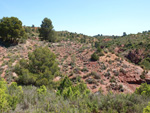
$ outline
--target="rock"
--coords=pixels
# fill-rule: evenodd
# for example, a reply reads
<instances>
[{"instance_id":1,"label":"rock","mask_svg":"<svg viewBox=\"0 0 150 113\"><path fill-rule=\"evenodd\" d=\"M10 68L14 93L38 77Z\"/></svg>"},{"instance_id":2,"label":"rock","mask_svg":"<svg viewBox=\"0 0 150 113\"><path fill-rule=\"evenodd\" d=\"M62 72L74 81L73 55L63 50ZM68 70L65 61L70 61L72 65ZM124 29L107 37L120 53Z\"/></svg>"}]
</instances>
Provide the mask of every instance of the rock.
<instances>
[{"instance_id":1,"label":"rock","mask_svg":"<svg viewBox=\"0 0 150 113\"><path fill-rule=\"evenodd\" d=\"M18 77L16 73L14 72L12 73L13 77Z\"/></svg>"},{"instance_id":2,"label":"rock","mask_svg":"<svg viewBox=\"0 0 150 113\"><path fill-rule=\"evenodd\" d=\"M58 81L62 78L59 76L55 78L54 79L53 81L57 82Z\"/></svg>"}]
</instances>

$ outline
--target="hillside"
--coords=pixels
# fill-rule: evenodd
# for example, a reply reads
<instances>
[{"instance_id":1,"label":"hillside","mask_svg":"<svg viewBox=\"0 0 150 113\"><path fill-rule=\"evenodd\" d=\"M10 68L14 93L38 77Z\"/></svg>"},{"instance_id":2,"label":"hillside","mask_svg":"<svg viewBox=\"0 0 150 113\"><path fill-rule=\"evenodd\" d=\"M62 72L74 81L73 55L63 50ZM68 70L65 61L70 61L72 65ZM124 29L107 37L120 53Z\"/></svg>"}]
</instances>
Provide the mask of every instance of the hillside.
<instances>
[{"instance_id":1,"label":"hillside","mask_svg":"<svg viewBox=\"0 0 150 113\"><path fill-rule=\"evenodd\" d=\"M130 62L129 61L126 57L119 57L118 54L124 55L125 52L130 50L125 48L127 47L125 46L119 46L125 44L124 39L131 40L131 37L134 44L138 40L147 43L147 41L144 41L143 38L144 37L140 38L141 34L134 35L138 37L134 39L134 38L129 35L130 36L122 37L118 37L118 39L110 37L111 38L105 37L96 37L96 39L92 39L92 37L89 37L85 35L69 33L70 32L59 32L58 36L62 37L63 36L62 41L55 43L50 43L32 39L27 39L26 43L6 48L7 47L1 46L0 50L1 52L0 59L0 63L1 77L5 78L9 83L13 81L14 81L17 76L15 72L13 72L13 68L20 58L28 58L28 52L32 51L37 47L44 46L48 46L50 50L51 50L57 55L57 59L59 64L59 66L63 75L67 75L73 81L77 80L75 79L80 79L84 81L92 92L96 92L100 90L101 90L105 93L109 92L107 91L112 91L116 93L119 92L129 93L133 93L138 86L143 82L148 82L148 84L150 80L149 75L150 71L144 71L141 67ZM96 50L96 48L92 47L90 40L97 40L104 40L100 42L100 46L104 45L102 44L108 45L106 44L113 43L109 47L105 47L103 48L104 56L100 56L100 57L98 61L92 61L90 60L91 56ZM84 36L86 41L87 42L79 42L81 41ZM114 52L109 50L111 49L113 45L115 49L114 48ZM115 42L119 42L120 44L121 45L113 44L114 43ZM145 48L142 46L140 46L140 49ZM121 51L120 52L121 49L126 49ZM111 39L107 41L106 40L106 39ZM145 36L149 37L148 35ZM70 37L73 36L74 38Z\"/></svg>"},{"instance_id":2,"label":"hillside","mask_svg":"<svg viewBox=\"0 0 150 113\"><path fill-rule=\"evenodd\" d=\"M11 112L21 112L28 111L26 112L39 111L34 109L38 108L40 112L41 111L51 111L57 112L59 109L59 112L72 112L72 108L77 112L96 112L97 113L103 111L109 112L108 107L118 112L122 111L125 107L129 108L125 111L127 112L140 113L146 105L147 106L149 99L150 98L146 96L142 97L139 94L143 93L140 88L138 93L138 87L149 87L140 85L145 82L149 84L150 82L149 60L148 57L149 57L148 48L150 33L146 32L142 33L129 35L120 37L116 36L95 36L93 37L81 34L73 33L66 31L61 31L57 32L58 41L54 43L45 41L41 41L39 37L39 33L33 28L27 27L26 31L28 38L25 42L17 44L11 44L1 41L0 46L0 74L1 78L4 78L8 85L9 94L17 95L15 91L19 92L16 85L12 92L10 92L15 82L18 82L18 87L22 87L22 93L17 93L23 96L11 97L13 98L17 98L22 101L10 106L15 106L16 110L11 110ZM23 58L27 60L29 59L29 53L31 53L39 47L46 47L56 55L56 61L60 70L60 74L54 77L52 81L52 85L47 87L43 86L39 87L32 85L32 86L20 84L18 81L19 76L15 70L17 65ZM53 103L42 104L47 101L53 101L58 107L61 103L61 107L58 109L53 108ZM99 59L96 61L90 60L93 53L97 54ZM88 104L89 100L91 105L96 107L87 106L85 111L84 110L85 105ZM45 107L51 105L51 109L45 109ZM120 106L119 102L124 102L124 105ZM72 107L72 103L76 103L76 107ZM67 107L62 105L65 103L69 104ZM112 103L114 103L117 105L112 108ZM113 102L108 103L107 99L111 100ZM61 91L60 87L65 87L65 88ZM71 85L68 89L66 85ZM128 103L133 103L130 107ZM61 98L61 102L57 100ZM28 73L24 76L29 76ZM30 98L32 101L27 100ZM136 100L137 104L134 104ZM136 109L138 105L139 109ZM143 92L148 89L144 88L145 90ZM82 105L77 105L83 103ZM107 106L104 105L107 103ZM23 98L26 100L22 100ZM55 98L56 100L52 100ZM117 108L119 105L119 109ZM66 75L68 78L67 80ZM79 99L76 101L74 100ZM34 103L32 102L37 101Z\"/></svg>"},{"instance_id":3,"label":"hillside","mask_svg":"<svg viewBox=\"0 0 150 113\"><path fill-rule=\"evenodd\" d=\"M149 70L150 63L149 62L149 50L150 32L148 31L144 31L141 33L135 34L131 34L124 36L120 37L112 36L108 38L109 37L102 37L98 36L96 37L99 41L96 43L100 46L104 48L107 48L114 53L119 56L123 57L127 59L133 63L142 67L146 70ZM107 38L107 42L106 40Z\"/></svg>"}]
</instances>

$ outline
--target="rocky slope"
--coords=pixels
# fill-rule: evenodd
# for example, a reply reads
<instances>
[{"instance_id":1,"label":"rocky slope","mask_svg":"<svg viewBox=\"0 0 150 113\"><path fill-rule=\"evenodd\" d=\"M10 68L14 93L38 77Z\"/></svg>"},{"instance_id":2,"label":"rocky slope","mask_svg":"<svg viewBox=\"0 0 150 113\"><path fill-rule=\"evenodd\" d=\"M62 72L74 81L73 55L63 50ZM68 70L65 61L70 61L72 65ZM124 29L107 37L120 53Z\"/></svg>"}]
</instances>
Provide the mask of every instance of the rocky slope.
<instances>
[{"instance_id":1,"label":"rocky slope","mask_svg":"<svg viewBox=\"0 0 150 113\"><path fill-rule=\"evenodd\" d=\"M102 92L106 93L111 90L112 91L117 93L122 92L127 93L131 93L135 91L136 87L137 87L143 82L150 82L150 71L146 72L140 67L128 62L124 59L120 58L114 54L110 53L109 51L105 50L104 55L99 58L99 61L94 62L90 60L91 56L95 51L96 50L91 47L91 45L78 43L74 41L62 41L58 43L48 43L40 41L31 40L27 40L25 44L21 44L7 48L3 47L0 47L0 71L1 77L5 78L8 82L10 82L14 81L17 76L13 71L13 69L18 60L22 58L28 58L28 52L30 52L39 46L49 46L49 49L53 51L57 56L57 58L61 72L65 75L68 75L74 82L78 79L85 81L88 87L92 92L96 92L100 90ZM57 77L54 81L58 81L61 77Z\"/></svg>"}]
</instances>

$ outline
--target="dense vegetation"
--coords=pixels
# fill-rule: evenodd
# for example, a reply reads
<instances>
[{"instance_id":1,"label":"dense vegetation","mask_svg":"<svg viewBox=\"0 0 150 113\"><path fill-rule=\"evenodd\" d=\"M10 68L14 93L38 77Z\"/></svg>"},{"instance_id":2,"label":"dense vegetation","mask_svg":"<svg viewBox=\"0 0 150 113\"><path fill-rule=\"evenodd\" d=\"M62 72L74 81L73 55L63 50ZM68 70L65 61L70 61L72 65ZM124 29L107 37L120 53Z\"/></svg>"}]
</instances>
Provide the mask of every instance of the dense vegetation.
<instances>
[{"instance_id":1,"label":"dense vegetation","mask_svg":"<svg viewBox=\"0 0 150 113\"><path fill-rule=\"evenodd\" d=\"M40 88L33 86L22 86L24 87L18 86L14 81L11 85L7 85L5 81L2 78L0 81L0 111L3 112L52 112L57 113L55 112L64 113L62 112L69 113L75 112L80 113L89 113L93 112L96 113L100 112L107 113L140 113L144 111L144 113L148 113L149 111L149 105L147 106L149 100L149 95L138 95L136 91L134 94L117 94L109 93L106 95L100 94L102 93L93 94L89 92L84 83L79 83L75 85L77 86L73 86L71 81L67 78L65 77L60 84L58 92L56 93L52 90L47 89L44 85L39 87ZM148 84L146 87L142 87L146 85L144 85L140 88L145 88L145 92L146 90L147 92L150 87Z\"/></svg>"}]
</instances>

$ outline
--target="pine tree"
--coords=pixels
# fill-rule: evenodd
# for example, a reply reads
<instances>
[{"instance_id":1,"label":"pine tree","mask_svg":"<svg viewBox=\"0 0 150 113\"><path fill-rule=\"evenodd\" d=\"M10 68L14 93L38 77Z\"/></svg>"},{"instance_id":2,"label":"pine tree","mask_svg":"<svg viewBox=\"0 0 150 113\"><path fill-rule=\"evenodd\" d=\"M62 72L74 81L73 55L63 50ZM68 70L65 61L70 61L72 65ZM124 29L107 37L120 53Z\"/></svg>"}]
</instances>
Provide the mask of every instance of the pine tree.
<instances>
[{"instance_id":1,"label":"pine tree","mask_svg":"<svg viewBox=\"0 0 150 113\"><path fill-rule=\"evenodd\" d=\"M39 30L40 35L41 39L41 40L45 40L50 42L54 42L58 39L56 39L56 34L53 28L52 21L50 19L46 18L44 18L43 22L42 20L41 28Z\"/></svg>"}]
</instances>

